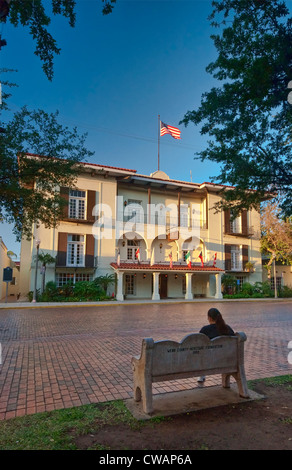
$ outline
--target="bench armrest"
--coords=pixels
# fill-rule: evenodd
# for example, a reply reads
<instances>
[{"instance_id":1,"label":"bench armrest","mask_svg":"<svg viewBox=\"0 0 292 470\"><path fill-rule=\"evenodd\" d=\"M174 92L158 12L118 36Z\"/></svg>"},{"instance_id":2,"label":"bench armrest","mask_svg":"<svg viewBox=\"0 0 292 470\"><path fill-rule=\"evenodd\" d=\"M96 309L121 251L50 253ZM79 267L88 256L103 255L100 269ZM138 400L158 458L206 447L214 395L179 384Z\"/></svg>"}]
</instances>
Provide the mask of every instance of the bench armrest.
<instances>
[{"instance_id":1,"label":"bench armrest","mask_svg":"<svg viewBox=\"0 0 292 470\"><path fill-rule=\"evenodd\" d=\"M243 332L237 332L236 335L237 336L239 341L242 342L246 341L247 339L247 337L245 333Z\"/></svg>"}]
</instances>

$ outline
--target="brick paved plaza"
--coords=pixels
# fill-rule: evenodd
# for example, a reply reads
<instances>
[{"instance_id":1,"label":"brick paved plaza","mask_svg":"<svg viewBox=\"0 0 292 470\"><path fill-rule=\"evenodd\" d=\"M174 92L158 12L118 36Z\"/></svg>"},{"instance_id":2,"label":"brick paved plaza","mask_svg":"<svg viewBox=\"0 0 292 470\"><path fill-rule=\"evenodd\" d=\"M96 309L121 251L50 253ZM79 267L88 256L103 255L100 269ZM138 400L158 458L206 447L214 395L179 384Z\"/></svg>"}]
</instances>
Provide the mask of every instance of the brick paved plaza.
<instances>
[{"instance_id":1,"label":"brick paved plaza","mask_svg":"<svg viewBox=\"0 0 292 470\"><path fill-rule=\"evenodd\" d=\"M219 308L225 320L237 331L244 331L248 338L245 344L245 364L247 380L292 373L292 365L288 363L288 344L292 339L292 301L269 300L268 301L206 302L182 302L117 304L82 307L76 306L45 308L0 308L0 340L2 347L2 364L0 368L0 420L27 414L105 401L132 397L132 383L131 356L140 354L141 342L144 337L151 337L155 340L170 339L179 341L186 335L197 331L206 323L208 307L215 306ZM154 384L155 393L188 389L198 385L195 378L181 381ZM207 378L206 386L219 383L220 377Z\"/></svg>"}]
</instances>

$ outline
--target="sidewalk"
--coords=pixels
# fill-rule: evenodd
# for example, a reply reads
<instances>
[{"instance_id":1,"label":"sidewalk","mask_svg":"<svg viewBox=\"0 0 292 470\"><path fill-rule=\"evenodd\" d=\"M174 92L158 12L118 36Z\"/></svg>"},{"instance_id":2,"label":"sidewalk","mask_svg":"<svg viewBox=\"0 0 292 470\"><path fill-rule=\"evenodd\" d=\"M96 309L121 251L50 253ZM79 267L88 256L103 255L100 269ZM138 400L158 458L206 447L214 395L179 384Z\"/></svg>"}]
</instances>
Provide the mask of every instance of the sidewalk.
<instances>
[{"instance_id":1,"label":"sidewalk","mask_svg":"<svg viewBox=\"0 0 292 470\"><path fill-rule=\"evenodd\" d=\"M143 299L138 299L119 301L114 300L104 301L91 301L69 302L36 302L20 301L16 302L11 300L5 303L5 299L0 300L0 309L31 308L43 308L80 306L78 307L95 306L107 306L107 307L119 305L120 306L124 305L163 304L173 304L180 303L184 304L189 303L201 303L244 302L283 302L292 301L292 298L252 298L230 299L201 298L189 300L182 299L176 298L178 299L163 299L159 300Z\"/></svg>"}]
</instances>

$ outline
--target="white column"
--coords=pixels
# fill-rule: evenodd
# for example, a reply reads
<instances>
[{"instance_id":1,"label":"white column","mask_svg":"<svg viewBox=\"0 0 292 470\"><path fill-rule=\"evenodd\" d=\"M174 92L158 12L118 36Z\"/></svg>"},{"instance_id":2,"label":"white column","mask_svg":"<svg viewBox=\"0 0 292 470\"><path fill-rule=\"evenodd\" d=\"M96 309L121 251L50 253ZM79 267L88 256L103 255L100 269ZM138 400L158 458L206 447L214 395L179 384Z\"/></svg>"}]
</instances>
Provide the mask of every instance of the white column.
<instances>
[{"instance_id":1,"label":"white column","mask_svg":"<svg viewBox=\"0 0 292 470\"><path fill-rule=\"evenodd\" d=\"M223 297L221 290L221 278L222 274L220 273L219 273L215 275L216 279L216 289L215 298L220 299L224 298Z\"/></svg>"},{"instance_id":2,"label":"white column","mask_svg":"<svg viewBox=\"0 0 292 470\"><path fill-rule=\"evenodd\" d=\"M125 273L117 271L117 294L116 296L117 300L122 301L124 300L123 289L123 274Z\"/></svg>"},{"instance_id":3,"label":"white column","mask_svg":"<svg viewBox=\"0 0 292 470\"><path fill-rule=\"evenodd\" d=\"M153 272L153 289L152 300L160 300L159 287L159 277L160 273L156 272Z\"/></svg>"},{"instance_id":4,"label":"white column","mask_svg":"<svg viewBox=\"0 0 292 470\"><path fill-rule=\"evenodd\" d=\"M193 299L192 288L192 277L193 273L186 273L186 290L185 299Z\"/></svg>"}]
</instances>

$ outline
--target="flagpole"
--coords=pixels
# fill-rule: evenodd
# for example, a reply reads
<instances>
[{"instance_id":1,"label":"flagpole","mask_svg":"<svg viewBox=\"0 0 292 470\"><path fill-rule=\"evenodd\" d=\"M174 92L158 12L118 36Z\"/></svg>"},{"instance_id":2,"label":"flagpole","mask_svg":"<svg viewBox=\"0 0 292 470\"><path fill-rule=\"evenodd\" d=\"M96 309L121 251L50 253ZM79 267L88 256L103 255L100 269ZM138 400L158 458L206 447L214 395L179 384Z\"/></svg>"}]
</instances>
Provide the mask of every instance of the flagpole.
<instances>
[{"instance_id":1,"label":"flagpole","mask_svg":"<svg viewBox=\"0 0 292 470\"><path fill-rule=\"evenodd\" d=\"M160 162L160 115L158 115L158 170L159 172Z\"/></svg>"}]
</instances>

